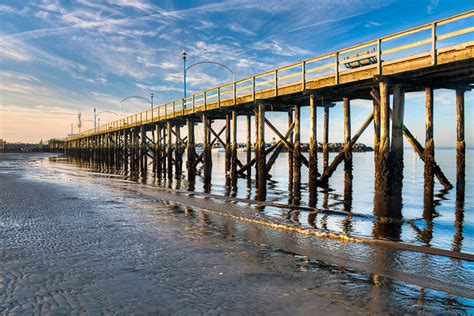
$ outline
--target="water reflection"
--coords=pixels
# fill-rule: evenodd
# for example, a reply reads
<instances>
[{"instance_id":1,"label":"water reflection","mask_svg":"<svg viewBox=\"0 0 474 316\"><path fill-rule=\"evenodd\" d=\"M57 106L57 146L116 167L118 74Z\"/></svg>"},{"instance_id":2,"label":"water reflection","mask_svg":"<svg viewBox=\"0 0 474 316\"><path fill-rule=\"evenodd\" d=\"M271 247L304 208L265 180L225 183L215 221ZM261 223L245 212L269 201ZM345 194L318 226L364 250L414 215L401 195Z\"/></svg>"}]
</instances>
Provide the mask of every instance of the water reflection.
<instances>
[{"instance_id":1,"label":"water reflection","mask_svg":"<svg viewBox=\"0 0 474 316\"><path fill-rule=\"evenodd\" d=\"M351 210L352 212L353 190L353 167L352 154L349 159L345 159L344 164L344 198L343 202L344 210L348 213L346 217L342 220L342 231L346 234L350 234L352 230L352 217Z\"/></svg>"},{"instance_id":2,"label":"water reflection","mask_svg":"<svg viewBox=\"0 0 474 316\"><path fill-rule=\"evenodd\" d=\"M423 164L419 164L411 159L404 160L408 163L405 171L407 178L393 184L388 194L375 194L376 190L367 188L373 181L373 154L356 153L353 158L346 161L329 182L327 187L322 187L314 192L308 192L306 167L302 167L300 185L294 186L295 182L288 174L288 164L293 155L283 152L272 167L272 177L267 180L266 192L263 196L265 200L295 206L279 213L265 206L258 206L264 214L280 217L296 225L353 235L369 236L383 239L400 240L457 251L472 252L474 247L465 240L473 240L473 233L466 229L466 201L471 201L471 196L466 200L466 182L464 177L459 176L455 192L442 190L433 195L429 180L426 186L423 174ZM256 188L256 181L244 174L238 179L235 188L227 179L224 169L223 153L212 153L213 164L208 170L200 162L197 170L187 168L179 177L174 175L175 165L166 164L161 164L161 175L157 167L155 172L149 172L153 169L151 158L148 162L150 170L143 172L130 162L117 169L117 163L96 163L93 159L81 160L73 158L71 160L83 167L104 173L114 173L142 183L151 183L172 189L184 189L190 191L198 191L247 199L262 198ZM306 207L344 211L346 215L333 215L304 208ZM445 223L450 214L454 214L451 229ZM247 154L238 152L244 160ZM358 214L373 215L361 218ZM184 163L187 155L181 154ZM452 240L451 244L446 244L445 240ZM164 157L168 157L168 152L163 152ZM170 168L173 176L169 177ZM439 156L445 152L439 151Z\"/></svg>"}]
</instances>

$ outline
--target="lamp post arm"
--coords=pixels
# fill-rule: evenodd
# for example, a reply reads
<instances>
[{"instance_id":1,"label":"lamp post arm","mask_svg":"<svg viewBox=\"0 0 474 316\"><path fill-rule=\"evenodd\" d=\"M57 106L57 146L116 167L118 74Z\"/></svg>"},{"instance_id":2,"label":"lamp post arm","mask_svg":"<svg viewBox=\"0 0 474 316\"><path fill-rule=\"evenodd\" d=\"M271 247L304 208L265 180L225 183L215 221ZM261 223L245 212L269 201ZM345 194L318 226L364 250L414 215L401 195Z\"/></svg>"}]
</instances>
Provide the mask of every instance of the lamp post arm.
<instances>
[{"instance_id":1,"label":"lamp post arm","mask_svg":"<svg viewBox=\"0 0 474 316\"><path fill-rule=\"evenodd\" d=\"M235 82L235 75L233 71L228 67L223 64L219 63L220 62L206 61L201 61L193 64L186 68L185 69L186 71L195 66L201 64L213 64L218 65L225 68L226 69L231 73L232 77L232 82Z\"/></svg>"},{"instance_id":2,"label":"lamp post arm","mask_svg":"<svg viewBox=\"0 0 474 316\"><path fill-rule=\"evenodd\" d=\"M128 97L127 97L120 101L120 103L124 102L126 100L134 98L137 99L141 99L145 101L151 105L152 103L151 101L143 97L139 96L130 96Z\"/></svg>"},{"instance_id":3,"label":"lamp post arm","mask_svg":"<svg viewBox=\"0 0 474 316\"><path fill-rule=\"evenodd\" d=\"M96 116L98 116L104 113L108 113L113 114L117 116L118 116L120 115L116 113L111 111L102 111L96 114Z\"/></svg>"}]
</instances>

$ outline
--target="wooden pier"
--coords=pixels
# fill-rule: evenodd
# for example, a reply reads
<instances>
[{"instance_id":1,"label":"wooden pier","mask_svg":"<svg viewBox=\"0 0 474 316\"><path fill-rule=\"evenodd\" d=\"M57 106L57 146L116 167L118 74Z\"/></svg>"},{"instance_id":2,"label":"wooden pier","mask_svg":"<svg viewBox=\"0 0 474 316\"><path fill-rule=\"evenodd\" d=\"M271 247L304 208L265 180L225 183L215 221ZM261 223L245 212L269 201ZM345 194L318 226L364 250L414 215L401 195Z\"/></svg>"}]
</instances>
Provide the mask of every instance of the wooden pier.
<instances>
[{"instance_id":1,"label":"wooden pier","mask_svg":"<svg viewBox=\"0 0 474 316\"><path fill-rule=\"evenodd\" d=\"M458 176L463 178L465 165L464 116L464 93L472 88L474 81L474 53L473 28L474 10L465 13L276 69L205 91L117 120L66 139L65 153L93 161L104 161L118 168L138 173L148 172L151 158L152 169L157 178L171 178L180 176L185 166L188 179L193 179L200 172L206 184L204 191L209 193L213 165L211 148L217 141L225 147L225 167L226 183L231 190L237 190L237 178L246 178L249 184L254 179L258 200L265 200L269 175L278 156L284 148L288 151L289 189L293 194L292 203L298 205L301 196L302 168L308 168L309 205L315 205L317 187L325 187L338 166L343 162L347 176L345 181L350 184L352 177L352 147L372 123L374 129L375 207L381 217L401 218L400 210L396 206L400 198L403 176L403 136L410 143L425 165L425 196L432 196L435 178L447 189L454 187L435 161L435 146L433 117L435 112L434 89L452 89L457 91L452 110L457 112L457 158ZM404 124L405 92L424 91L426 95L426 140L423 147ZM341 100L343 105L344 125L344 146L333 160L329 162L328 147L331 108ZM357 99L373 100L373 109L361 126L355 129L351 121L351 101ZM266 116L267 112L288 112L287 130L279 131ZM309 157L301 153L301 131L303 123L309 125ZM239 132L245 132L247 154L244 161L239 160L237 138ZM317 107L324 107L323 135L317 135ZM200 125L203 131L202 152L197 154L195 128ZM269 147L265 146L265 133L268 127L279 139ZM317 139L323 142L323 169L318 171ZM254 132L256 138L253 155L251 151L252 115L255 121ZM237 127L237 116L246 116L246 126ZM301 118L301 108L309 106L309 118ZM218 130L212 126L216 120L224 120L224 127ZM468 27L458 27L461 21L468 22ZM414 35L425 39L413 41ZM181 136L184 126L187 137Z\"/></svg>"}]
</instances>

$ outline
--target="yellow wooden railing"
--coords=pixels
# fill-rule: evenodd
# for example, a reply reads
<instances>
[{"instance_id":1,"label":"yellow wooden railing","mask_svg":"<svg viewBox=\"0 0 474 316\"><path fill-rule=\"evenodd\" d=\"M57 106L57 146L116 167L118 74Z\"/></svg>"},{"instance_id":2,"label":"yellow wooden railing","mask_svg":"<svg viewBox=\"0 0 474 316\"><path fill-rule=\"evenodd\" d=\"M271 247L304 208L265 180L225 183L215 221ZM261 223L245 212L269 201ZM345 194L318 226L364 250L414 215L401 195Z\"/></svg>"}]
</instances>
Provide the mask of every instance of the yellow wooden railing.
<instances>
[{"instance_id":1,"label":"yellow wooden railing","mask_svg":"<svg viewBox=\"0 0 474 316\"><path fill-rule=\"evenodd\" d=\"M376 69L375 73L382 76L385 66L423 57L431 57L431 65L437 65L437 57L440 53L460 47L474 46L474 9L464 13L397 33L364 43L286 66L188 96L184 98L167 103L146 111L128 116L86 131L66 139L71 140L150 123L218 108L222 106L232 106L255 101L258 95L262 99L285 94L285 88L293 88L290 93L305 91L310 84L320 80L333 78L332 85L339 85L341 76L363 70ZM455 37L466 36L455 43L448 41ZM455 25L462 20L463 25Z\"/></svg>"}]
</instances>

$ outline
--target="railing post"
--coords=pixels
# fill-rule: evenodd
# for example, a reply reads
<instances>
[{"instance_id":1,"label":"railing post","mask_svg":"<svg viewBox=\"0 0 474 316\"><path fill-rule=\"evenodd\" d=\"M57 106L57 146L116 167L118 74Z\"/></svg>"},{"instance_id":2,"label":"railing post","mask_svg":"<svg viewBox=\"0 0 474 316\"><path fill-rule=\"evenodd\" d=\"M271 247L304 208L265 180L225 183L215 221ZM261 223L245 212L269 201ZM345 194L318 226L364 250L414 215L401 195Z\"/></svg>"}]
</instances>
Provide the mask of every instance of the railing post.
<instances>
[{"instance_id":1,"label":"railing post","mask_svg":"<svg viewBox=\"0 0 474 316\"><path fill-rule=\"evenodd\" d=\"M236 104L236 82L234 82L233 85L233 100L235 106Z\"/></svg>"},{"instance_id":2,"label":"railing post","mask_svg":"<svg viewBox=\"0 0 474 316\"><path fill-rule=\"evenodd\" d=\"M253 76L252 79L252 91L253 101L255 101L256 97L256 93L255 88L256 90L255 81L255 76Z\"/></svg>"},{"instance_id":3,"label":"railing post","mask_svg":"<svg viewBox=\"0 0 474 316\"><path fill-rule=\"evenodd\" d=\"M207 94L205 90L204 95L204 109L207 110L207 98L206 100ZM193 102L195 102L195 99L193 94Z\"/></svg>"},{"instance_id":4,"label":"railing post","mask_svg":"<svg viewBox=\"0 0 474 316\"><path fill-rule=\"evenodd\" d=\"M305 81L306 73L306 61L302 61L302 66L301 64L302 70L301 69L302 73L302 79L301 77L302 83L302 90L305 91L306 89L306 79Z\"/></svg>"},{"instance_id":5,"label":"railing post","mask_svg":"<svg viewBox=\"0 0 474 316\"><path fill-rule=\"evenodd\" d=\"M278 96L278 69L275 70L274 80L274 84L275 96Z\"/></svg>"},{"instance_id":6,"label":"railing post","mask_svg":"<svg viewBox=\"0 0 474 316\"><path fill-rule=\"evenodd\" d=\"M173 101L173 117L176 117L175 105L175 101Z\"/></svg>"},{"instance_id":7,"label":"railing post","mask_svg":"<svg viewBox=\"0 0 474 316\"><path fill-rule=\"evenodd\" d=\"M377 41L377 71L380 78L382 75L382 63L381 58L382 54L381 47L381 40L380 37Z\"/></svg>"},{"instance_id":8,"label":"railing post","mask_svg":"<svg viewBox=\"0 0 474 316\"><path fill-rule=\"evenodd\" d=\"M339 83L339 52L336 52L335 55L335 84L338 85Z\"/></svg>"},{"instance_id":9,"label":"railing post","mask_svg":"<svg viewBox=\"0 0 474 316\"><path fill-rule=\"evenodd\" d=\"M220 97L220 87L218 87L217 90L217 98L218 108L222 107L221 106L220 101L221 98Z\"/></svg>"},{"instance_id":10,"label":"railing post","mask_svg":"<svg viewBox=\"0 0 474 316\"><path fill-rule=\"evenodd\" d=\"M432 57L432 65L436 65L437 64L437 60L436 41L436 23L435 21L432 25L431 31L432 31L431 39L432 43L432 53L431 51Z\"/></svg>"}]
</instances>

